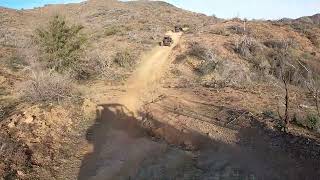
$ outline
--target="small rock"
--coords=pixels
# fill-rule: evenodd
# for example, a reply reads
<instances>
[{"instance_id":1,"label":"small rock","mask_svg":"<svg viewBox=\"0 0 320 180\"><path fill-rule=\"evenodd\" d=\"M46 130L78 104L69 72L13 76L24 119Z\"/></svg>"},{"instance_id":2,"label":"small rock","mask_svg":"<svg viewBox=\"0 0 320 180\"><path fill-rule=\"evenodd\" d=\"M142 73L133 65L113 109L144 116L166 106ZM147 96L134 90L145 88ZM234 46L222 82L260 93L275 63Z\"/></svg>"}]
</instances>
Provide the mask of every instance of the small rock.
<instances>
[{"instance_id":1,"label":"small rock","mask_svg":"<svg viewBox=\"0 0 320 180\"><path fill-rule=\"evenodd\" d=\"M18 176L20 177L24 177L25 175L22 171L18 170L17 173Z\"/></svg>"},{"instance_id":2,"label":"small rock","mask_svg":"<svg viewBox=\"0 0 320 180\"><path fill-rule=\"evenodd\" d=\"M34 117L36 116L28 116L24 121L24 123L29 124L33 123L33 122L35 118Z\"/></svg>"},{"instance_id":3,"label":"small rock","mask_svg":"<svg viewBox=\"0 0 320 180\"><path fill-rule=\"evenodd\" d=\"M11 121L8 125L9 128L14 128L16 126L14 121Z\"/></svg>"},{"instance_id":4,"label":"small rock","mask_svg":"<svg viewBox=\"0 0 320 180\"><path fill-rule=\"evenodd\" d=\"M6 80L7 79L3 76L0 76L0 84L3 84Z\"/></svg>"}]
</instances>

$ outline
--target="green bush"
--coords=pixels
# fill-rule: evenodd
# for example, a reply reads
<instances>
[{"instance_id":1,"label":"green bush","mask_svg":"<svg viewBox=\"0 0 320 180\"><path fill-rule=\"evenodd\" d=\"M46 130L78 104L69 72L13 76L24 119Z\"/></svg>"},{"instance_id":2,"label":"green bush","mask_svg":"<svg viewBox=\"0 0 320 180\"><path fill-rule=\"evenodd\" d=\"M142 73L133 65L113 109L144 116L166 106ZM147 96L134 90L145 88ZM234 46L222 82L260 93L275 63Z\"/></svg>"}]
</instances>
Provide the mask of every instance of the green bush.
<instances>
[{"instance_id":1,"label":"green bush","mask_svg":"<svg viewBox=\"0 0 320 180\"><path fill-rule=\"evenodd\" d=\"M65 19L59 16L54 16L47 26L48 27L37 29L35 35L35 42L38 44L40 52L40 61L45 62L47 67L51 69L54 69L59 72L62 72L71 68L78 62L82 47L85 41L85 37L79 33L84 27L80 25L68 25Z\"/></svg>"},{"instance_id":2,"label":"green bush","mask_svg":"<svg viewBox=\"0 0 320 180\"><path fill-rule=\"evenodd\" d=\"M276 114L271 110L267 110L262 113L262 114L267 117L270 118L274 118L272 119L276 118Z\"/></svg>"},{"instance_id":3,"label":"green bush","mask_svg":"<svg viewBox=\"0 0 320 180\"><path fill-rule=\"evenodd\" d=\"M320 117L316 115L312 114L309 114L307 118L307 122L309 127L311 128L309 129L315 130L317 129L320 122Z\"/></svg>"}]
</instances>

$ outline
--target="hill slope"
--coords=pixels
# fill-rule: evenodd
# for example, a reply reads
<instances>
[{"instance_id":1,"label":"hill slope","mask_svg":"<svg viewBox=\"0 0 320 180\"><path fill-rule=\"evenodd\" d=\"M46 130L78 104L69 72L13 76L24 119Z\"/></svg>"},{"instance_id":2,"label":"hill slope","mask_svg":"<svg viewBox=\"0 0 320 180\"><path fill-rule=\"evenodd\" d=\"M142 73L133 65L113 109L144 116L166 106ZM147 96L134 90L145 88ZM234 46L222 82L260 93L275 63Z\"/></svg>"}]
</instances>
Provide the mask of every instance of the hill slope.
<instances>
[{"instance_id":1,"label":"hill slope","mask_svg":"<svg viewBox=\"0 0 320 180\"><path fill-rule=\"evenodd\" d=\"M216 178L229 179L233 178L248 179L316 179L319 175L319 166L320 141L319 136L320 122L317 110L318 98L310 86L317 89L320 72L320 31L318 15L283 21L250 21L245 23L240 19L223 20L180 9L164 2L148 1L121 2L114 0L90 0L79 4L53 5L30 10L14 10L0 7L0 179L102 179L108 175L112 179L205 179ZM68 25L82 25L81 35L86 39L79 55L76 68L63 73L48 68L35 38L37 29L46 28L56 14L64 17ZM187 29L171 48L158 46L166 32L174 29L177 24ZM284 123L282 119L287 109L291 123L287 127L287 131L283 133ZM46 96L46 102L25 95L30 91L41 97ZM286 110L285 102L285 87L288 91L288 105Z\"/></svg>"}]
</instances>

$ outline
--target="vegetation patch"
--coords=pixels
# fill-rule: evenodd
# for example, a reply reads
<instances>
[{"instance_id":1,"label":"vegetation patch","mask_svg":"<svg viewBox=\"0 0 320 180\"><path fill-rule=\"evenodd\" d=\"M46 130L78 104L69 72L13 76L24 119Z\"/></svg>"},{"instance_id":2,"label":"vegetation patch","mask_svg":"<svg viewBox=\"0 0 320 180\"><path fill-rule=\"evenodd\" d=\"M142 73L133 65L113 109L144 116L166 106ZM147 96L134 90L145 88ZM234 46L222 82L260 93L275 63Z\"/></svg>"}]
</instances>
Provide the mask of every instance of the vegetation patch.
<instances>
[{"instance_id":1,"label":"vegetation patch","mask_svg":"<svg viewBox=\"0 0 320 180\"><path fill-rule=\"evenodd\" d=\"M104 35L107 36L111 36L115 35L119 32L120 32L119 28L116 26L112 26L107 28L104 30Z\"/></svg>"},{"instance_id":2,"label":"vegetation patch","mask_svg":"<svg viewBox=\"0 0 320 180\"><path fill-rule=\"evenodd\" d=\"M17 56L13 56L7 59L6 64L6 66L10 69L14 71L17 71L29 65L29 63L25 61L26 60L21 57L16 55Z\"/></svg>"},{"instance_id":3,"label":"vegetation patch","mask_svg":"<svg viewBox=\"0 0 320 180\"><path fill-rule=\"evenodd\" d=\"M114 64L115 62L118 66L123 67L130 67L134 65L135 64L136 56L132 54L129 50L125 50L117 53L116 54L114 58Z\"/></svg>"},{"instance_id":4,"label":"vegetation patch","mask_svg":"<svg viewBox=\"0 0 320 180\"><path fill-rule=\"evenodd\" d=\"M85 40L84 36L80 33L84 26L78 25L69 25L67 21L63 17L59 16L54 16L47 26L48 27L37 29L35 35L35 41L39 48L40 52L40 56L39 60L45 63L48 68L53 69L61 73L72 68L76 68L76 65L79 61L82 50Z\"/></svg>"},{"instance_id":5,"label":"vegetation patch","mask_svg":"<svg viewBox=\"0 0 320 180\"><path fill-rule=\"evenodd\" d=\"M319 128L320 118L318 115L313 114L309 114L307 117L307 124L309 128L313 130L317 130Z\"/></svg>"},{"instance_id":6,"label":"vegetation patch","mask_svg":"<svg viewBox=\"0 0 320 180\"><path fill-rule=\"evenodd\" d=\"M275 117L276 119L276 114L271 110L267 110L262 113L265 117L274 119Z\"/></svg>"},{"instance_id":7,"label":"vegetation patch","mask_svg":"<svg viewBox=\"0 0 320 180\"><path fill-rule=\"evenodd\" d=\"M189 49L187 53L187 55L194 57L200 60L209 61L214 61L215 59L214 53L209 49L197 42L191 42L189 45Z\"/></svg>"},{"instance_id":8,"label":"vegetation patch","mask_svg":"<svg viewBox=\"0 0 320 180\"><path fill-rule=\"evenodd\" d=\"M256 41L256 40L250 37L246 36L244 36L236 42L234 47L234 51L244 57L247 58L253 55L257 54L258 51L260 46L259 45Z\"/></svg>"},{"instance_id":9,"label":"vegetation patch","mask_svg":"<svg viewBox=\"0 0 320 180\"><path fill-rule=\"evenodd\" d=\"M75 89L71 79L68 75L63 75L52 72L34 72L32 79L22 84L21 89L22 94L22 98L27 101L33 103L43 103L47 104L52 103L59 103L67 99L71 99L74 97Z\"/></svg>"}]
</instances>

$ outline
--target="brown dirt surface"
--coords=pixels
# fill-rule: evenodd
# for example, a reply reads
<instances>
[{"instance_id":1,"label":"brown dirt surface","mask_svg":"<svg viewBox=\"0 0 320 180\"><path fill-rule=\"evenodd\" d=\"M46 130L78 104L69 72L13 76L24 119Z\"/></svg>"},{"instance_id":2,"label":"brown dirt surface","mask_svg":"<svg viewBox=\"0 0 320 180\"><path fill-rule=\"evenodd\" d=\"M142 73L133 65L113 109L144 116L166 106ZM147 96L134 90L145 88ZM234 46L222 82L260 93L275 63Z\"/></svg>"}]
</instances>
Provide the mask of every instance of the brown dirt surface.
<instances>
[{"instance_id":1,"label":"brown dirt surface","mask_svg":"<svg viewBox=\"0 0 320 180\"><path fill-rule=\"evenodd\" d=\"M238 179L311 180L318 179L320 175L320 140L319 131L311 130L308 124L308 115L316 113L315 104L306 89L296 84L290 85L290 116L293 120L286 134L278 129L279 119L276 111L284 112L283 97L284 91L281 83L271 72L271 61L276 51L268 43L290 42L290 57L313 69L316 73L320 73L320 52L317 39L320 44L320 32L317 15L294 20L268 21L255 20L247 22L245 32L243 28L243 21L239 19L223 20L180 9L164 2L146 1L123 2L114 0L90 0L85 2L65 5L51 5L30 10L15 10L0 8L0 179L38 179L121 180L129 179L144 180L157 179L161 180L176 179ZM84 50L84 62L102 63L104 68L90 67L92 71L97 71L100 76L87 80L76 82L76 87L81 93L76 99L60 103L32 104L22 99L18 86L22 82L31 79L30 70L33 65L25 65L22 60L31 63L36 60L37 52L32 43L32 35L37 28L46 26L50 18L57 14L64 16L67 21L83 25L88 41ZM119 67L114 61L115 54L125 51L131 52L133 65L129 67ZM248 37L254 45L247 56L242 55L235 50L239 42ZM159 47L158 43L166 33L173 38L174 44L170 47ZM182 33L170 32L176 24L186 27L186 31ZM199 43L198 55L190 54L191 44ZM18 69L10 68L10 63L19 65Z\"/></svg>"}]
</instances>

